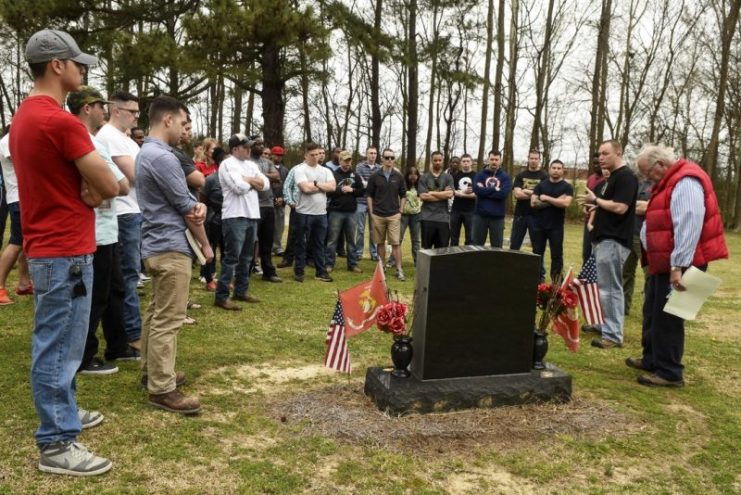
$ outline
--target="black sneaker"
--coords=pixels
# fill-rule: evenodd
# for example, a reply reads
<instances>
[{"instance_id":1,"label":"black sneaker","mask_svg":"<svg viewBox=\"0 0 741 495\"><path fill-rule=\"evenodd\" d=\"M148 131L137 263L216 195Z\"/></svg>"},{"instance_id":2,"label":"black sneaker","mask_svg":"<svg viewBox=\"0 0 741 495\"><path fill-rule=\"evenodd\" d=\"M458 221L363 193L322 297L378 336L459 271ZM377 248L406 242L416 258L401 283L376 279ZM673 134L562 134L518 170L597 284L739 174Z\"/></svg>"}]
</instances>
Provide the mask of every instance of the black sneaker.
<instances>
[{"instance_id":1,"label":"black sneaker","mask_svg":"<svg viewBox=\"0 0 741 495\"><path fill-rule=\"evenodd\" d=\"M128 345L125 352L119 354L113 355L105 354L106 361L140 361L141 357L140 352Z\"/></svg>"},{"instance_id":2,"label":"black sneaker","mask_svg":"<svg viewBox=\"0 0 741 495\"><path fill-rule=\"evenodd\" d=\"M328 283L333 282L333 280L330 275L325 273L326 274L319 274L315 276L315 279L323 282L327 282Z\"/></svg>"},{"instance_id":3,"label":"black sneaker","mask_svg":"<svg viewBox=\"0 0 741 495\"><path fill-rule=\"evenodd\" d=\"M108 375L116 373L119 371L119 368L113 364L107 363L100 359L96 357L94 357L89 364L81 368L78 372L85 375Z\"/></svg>"}]
</instances>

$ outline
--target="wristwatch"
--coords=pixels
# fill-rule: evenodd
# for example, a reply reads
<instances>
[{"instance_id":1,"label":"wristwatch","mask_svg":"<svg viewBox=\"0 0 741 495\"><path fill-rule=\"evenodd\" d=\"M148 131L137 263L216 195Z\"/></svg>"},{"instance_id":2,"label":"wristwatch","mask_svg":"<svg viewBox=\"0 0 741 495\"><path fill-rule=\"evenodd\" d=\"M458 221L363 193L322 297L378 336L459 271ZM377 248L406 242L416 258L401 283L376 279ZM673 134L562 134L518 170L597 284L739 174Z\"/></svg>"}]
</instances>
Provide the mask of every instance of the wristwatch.
<instances>
[{"instance_id":1,"label":"wristwatch","mask_svg":"<svg viewBox=\"0 0 741 495\"><path fill-rule=\"evenodd\" d=\"M680 272L685 268L678 266L672 266L670 269L671 272L677 271L681 271Z\"/></svg>"}]
</instances>

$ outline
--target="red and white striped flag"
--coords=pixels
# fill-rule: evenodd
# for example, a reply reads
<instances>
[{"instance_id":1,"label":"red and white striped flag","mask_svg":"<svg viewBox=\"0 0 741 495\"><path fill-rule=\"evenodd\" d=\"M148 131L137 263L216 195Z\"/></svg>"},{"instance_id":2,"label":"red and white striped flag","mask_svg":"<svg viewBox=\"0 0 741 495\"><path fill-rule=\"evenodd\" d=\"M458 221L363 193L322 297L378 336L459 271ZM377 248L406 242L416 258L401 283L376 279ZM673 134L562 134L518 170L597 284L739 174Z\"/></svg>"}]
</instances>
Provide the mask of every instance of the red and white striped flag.
<instances>
[{"instance_id":1,"label":"red and white striped flag","mask_svg":"<svg viewBox=\"0 0 741 495\"><path fill-rule=\"evenodd\" d=\"M562 336L568 349L572 352L578 351L580 342L579 336L580 332L578 321L578 314L575 307L571 308L567 308L561 313L554 318L552 329L557 333ZM575 297L574 288L574 279L573 270L574 269L570 268L560 287L570 294L568 297Z\"/></svg>"},{"instance_id":2,"label":"red and white striped flag","mask_svg":"<svg viewBox=\"0 0 741 495\"><path fill-rule=\"evenodd\" d=\"M345 325L342 306L338 298L334 313L327 332L326 342L325 367L350 374L352 370L345 331Z\"/></svg>"},{"instance_id":3,"label":"red and white striped flag","mask_svg":"<svg viewBox=\"0 0 741 495\"><path fill-rule=\"evenodd\" d=\"M600 300L599 289L597 283L597 279L596 264L594 256L590 257L583 266L581 271L577 278L572 282L579 297L579 304L587 324L592 325L604 324L604 318Z\"/></svg>"}]
</instances>

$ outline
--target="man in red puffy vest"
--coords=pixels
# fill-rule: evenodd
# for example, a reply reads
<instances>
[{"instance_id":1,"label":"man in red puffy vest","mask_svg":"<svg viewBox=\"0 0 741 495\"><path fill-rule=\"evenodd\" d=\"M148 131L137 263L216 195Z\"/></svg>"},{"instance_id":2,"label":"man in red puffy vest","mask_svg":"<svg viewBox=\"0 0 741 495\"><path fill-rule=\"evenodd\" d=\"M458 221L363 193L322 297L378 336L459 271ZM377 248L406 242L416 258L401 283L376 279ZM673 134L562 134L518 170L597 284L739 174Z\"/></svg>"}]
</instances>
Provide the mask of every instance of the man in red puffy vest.
<instances>
[{"instance_id":1,"label":"man in red puffy vest","mask_svg":"<svg viewBox=\"0 0 741 495\"><path fill-rule=\"evenodd\" d=\"M638 377L638 382L643 385L654 386L679 387L684 386L682 358L684 347L684 320L662 311L671 290L683 291L682 275L691 265L705 271L709 262L728 257L728 250L724 239L723 226L716 195L709 177L698 165L685 159L675 160L672 148L646 144L639 154L636 162L643 173L655 183L647 209L641 240L647 259L649 276L645 295L642 345L643 358L627 358L626 365L649 373Z\"/></svg>"}]
</instances>

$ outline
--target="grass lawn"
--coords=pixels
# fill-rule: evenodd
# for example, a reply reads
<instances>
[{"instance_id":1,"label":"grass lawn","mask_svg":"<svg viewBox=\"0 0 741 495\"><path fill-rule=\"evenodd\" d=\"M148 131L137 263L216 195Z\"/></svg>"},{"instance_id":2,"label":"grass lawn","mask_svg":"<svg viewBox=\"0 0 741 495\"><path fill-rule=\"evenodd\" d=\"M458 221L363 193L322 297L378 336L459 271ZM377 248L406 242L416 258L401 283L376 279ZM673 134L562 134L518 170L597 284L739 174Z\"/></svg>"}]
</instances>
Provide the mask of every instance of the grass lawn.
<instances>
[{"instance_id":1,"label":"grass lawn","mask_svg":"<svg viewBox=\"0 0 741 495\"><path fill-rule=\"evenodd\" d=\"M116 375L78 377L78 401L84 408L101 410L107 418L101 426L85 431L79 439L96 453L113 459L113 471L89 480L42 474L36 468L38 457L32 434L38 425L29 387L32 299L15 297L17 303L0 308L0 423L0 493L96 494L115 493L273 493L481 494L486 493L697 493L741 493L741 412L739 320L741 300L741 265L734 259L712 264L710 272L724 281L697 321L687 323L685 388L676 390L646 388L635 383L637 373L623 365L627 356L640 356L640 290L635 294L633 311L626 321L624 349L605 351L592 348L586 335L579 353L568 353L559 337L551 335L548 360L573 375L574 399L570 404L515 407L394 418L377 411L361 393L366 367L390 364L390 337L373 329L350 341L354 372L348 377L323 369L324 336L334 307L336 290L356 284L360 276L337 269L333 285L308 279L302 285L291 280L291 270L278 270L286 282L276 285L253 279L250 291L263 301L237 314L213 308L212 295L201 288L195 269L190 296L204 307L190 312L198 324L181 329L177 367L189 374L185 392L199 394L204 410L198 417L181 417L146 405L146 394L137 387L138 363L124 362ZM581 226L574 224L567 228L566 265L580 266ZM406 283L390 279L389 285L411 300L415 276L406 244ZM741 235L726 236L733 255L741 254ZM369 279L372 263L367 258L360 263Z\"/></svg>"}]
</instances>

